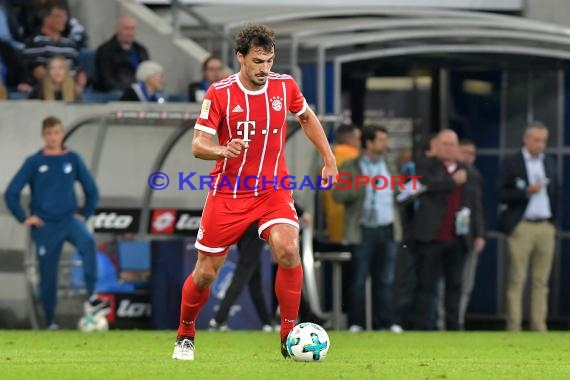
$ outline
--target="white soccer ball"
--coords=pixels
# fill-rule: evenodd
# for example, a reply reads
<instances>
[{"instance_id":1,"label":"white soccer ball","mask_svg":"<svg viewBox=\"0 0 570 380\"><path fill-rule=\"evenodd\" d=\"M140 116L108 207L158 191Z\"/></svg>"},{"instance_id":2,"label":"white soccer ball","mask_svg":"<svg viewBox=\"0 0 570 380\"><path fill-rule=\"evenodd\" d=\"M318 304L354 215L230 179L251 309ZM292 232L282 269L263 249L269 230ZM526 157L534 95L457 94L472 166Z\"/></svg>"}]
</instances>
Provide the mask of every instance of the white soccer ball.
<instances>
[{"instance_id":1,"label":"white soccer ball","mask_svg":"<svg viewBox=\"0 0 570 380\"><path fill-rule=\"evenodd\" d=\"M326 358L330 345L330 340L326 331L320 326L314 323L309 323L307 322L296 325L289 333L286 340L286 346L289 354L293 360L298 361L312 362L313 361L321 361Z\"/></svg>"},{"instance_id":2,"label":"white soccer ball","mask_svg":"<svg viewBox=\"0 0 570 380\"><path fill-rule=\"evenodd\" d=\"M104 315L94 316L89 314L84 316L79 320L78 325L78 329L83 332L92 332L107 331L109 328L108 322Z\"/></svg>"}]
</instances>

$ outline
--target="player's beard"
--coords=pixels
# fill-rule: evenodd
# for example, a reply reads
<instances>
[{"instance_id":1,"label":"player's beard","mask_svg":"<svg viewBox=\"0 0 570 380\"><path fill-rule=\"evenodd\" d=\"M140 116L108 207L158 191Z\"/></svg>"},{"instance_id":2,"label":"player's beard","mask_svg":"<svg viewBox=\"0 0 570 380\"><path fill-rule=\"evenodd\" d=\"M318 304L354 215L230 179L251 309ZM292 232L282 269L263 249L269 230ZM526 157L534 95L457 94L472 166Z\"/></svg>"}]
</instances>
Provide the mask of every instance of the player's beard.
<instances>
[{"instance_id":1,"label":"player's beard","mask_svg":"<svg viewBox=\"0 0 570 380\"><path fill-rule=\"evenodd\" d=\"M262 76L254 75L253 81L252 81L255 85L260 86L260 87L265 85L267 81L268 76L266 75Z\"/></svg>"}]
</instances>

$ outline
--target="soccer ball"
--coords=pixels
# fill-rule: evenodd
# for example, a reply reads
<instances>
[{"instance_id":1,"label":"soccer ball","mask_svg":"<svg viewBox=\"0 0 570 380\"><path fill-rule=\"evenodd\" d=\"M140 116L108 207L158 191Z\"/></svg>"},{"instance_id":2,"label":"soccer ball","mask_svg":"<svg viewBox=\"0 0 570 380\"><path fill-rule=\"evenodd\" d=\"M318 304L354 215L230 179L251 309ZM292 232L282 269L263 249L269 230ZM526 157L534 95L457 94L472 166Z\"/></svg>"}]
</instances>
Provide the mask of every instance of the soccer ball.
<instances>
[{"instance_id":1,"label":"soccer ball","mask_svg":"<svg viewBox=\"0 0 570 380\"><path fill-rule=\"evenodd\" d=\"M78 325L78 329L83 332L90 332L107 331L109 328L108 322L104 315L95 316L89 314L84 316L79 320Z\"/></svg>"},{"instance_id":2,"label":"soccer ball","mask_svg":"<svg viewBox=\"0 0 570 380\"><path fill-rule=\"evenodd\" d=\"M309 362L314 361L321 361L326 358L330 345L330 340L326 331L320 326L314 323L300 323L293 328L288 335L286 341L286 346L289 354L293 360Z\"/></svg>"}]
</instances>

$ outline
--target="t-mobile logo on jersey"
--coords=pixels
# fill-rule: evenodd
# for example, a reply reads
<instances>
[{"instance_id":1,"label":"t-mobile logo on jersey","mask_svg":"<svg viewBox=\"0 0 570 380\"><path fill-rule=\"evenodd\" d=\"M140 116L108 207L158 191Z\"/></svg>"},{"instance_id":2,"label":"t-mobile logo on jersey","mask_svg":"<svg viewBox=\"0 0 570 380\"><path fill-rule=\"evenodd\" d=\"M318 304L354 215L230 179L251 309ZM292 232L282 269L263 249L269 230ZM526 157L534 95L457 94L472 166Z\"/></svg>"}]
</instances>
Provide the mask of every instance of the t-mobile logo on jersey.
<instances>
[{"instance_id":1,"label":"t-mobile logo on jersey","mask_svg":"<svg viewBox=\"0 0 570 380\"><path fill-rule=\"evenodd\" d=\"M256 126L255 121L237 121L237 135L242 137L243 141L247 142L251 142L250 136L256 135ZM267 129L261 129L261 135L265 135L269 133L270 130L274 134L279 133L280 129L274 128L273 130Z\"/></svg>"},{"instance_id":2,"label":"t-mobile logo on jersey","mask_svg":"<svg viewBox=\"0 0 570 380\"><path fill-rule=\"evenodd\" d=\"M237 132L238 136L243 136L243 141L247 142L251 142L250 135L254 135L255 133L255 121L238 121L237 124Z\"/></svg>"}]
</instances>

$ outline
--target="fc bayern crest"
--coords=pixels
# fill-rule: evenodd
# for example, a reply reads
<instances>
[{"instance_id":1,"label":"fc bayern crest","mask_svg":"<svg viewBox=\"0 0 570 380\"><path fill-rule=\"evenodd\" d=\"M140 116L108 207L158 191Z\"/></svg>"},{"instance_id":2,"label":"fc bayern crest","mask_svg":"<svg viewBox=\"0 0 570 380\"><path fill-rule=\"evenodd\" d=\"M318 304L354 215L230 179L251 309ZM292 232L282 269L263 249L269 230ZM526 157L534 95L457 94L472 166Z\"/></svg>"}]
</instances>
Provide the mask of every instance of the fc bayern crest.
<instances>
[{"instance_id":1,"label":"fc bayern crest","mask_svg":"<svg viewBox=\"0 0 570 380\"><path fill-rule=\"evenodd\" d=\"M282 98L278 96L276 96L269 99L271 100L271 104L274 111L281 111L283 107Z\"/></svg>"}]
</instances>

